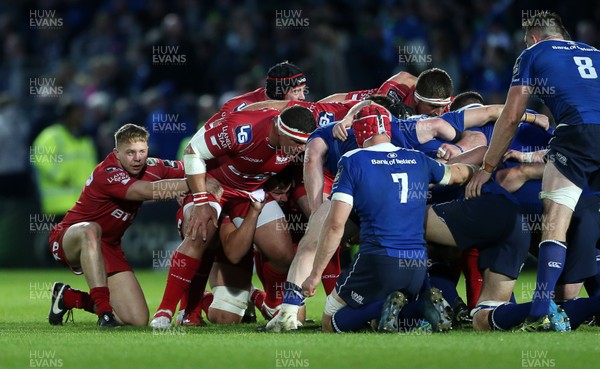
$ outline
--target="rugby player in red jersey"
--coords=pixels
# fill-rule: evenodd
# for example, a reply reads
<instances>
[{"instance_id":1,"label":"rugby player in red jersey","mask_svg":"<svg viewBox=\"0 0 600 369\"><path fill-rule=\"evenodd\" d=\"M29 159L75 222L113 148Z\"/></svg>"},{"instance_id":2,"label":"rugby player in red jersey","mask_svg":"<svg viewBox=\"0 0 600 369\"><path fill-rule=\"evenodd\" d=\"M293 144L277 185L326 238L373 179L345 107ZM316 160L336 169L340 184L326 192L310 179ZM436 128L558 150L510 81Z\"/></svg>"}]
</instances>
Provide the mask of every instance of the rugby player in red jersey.
<instances>
[{"instance_id":1,"label":"rugby player in red jersey","mask_svg":"<svg viewBox=\"0 0 600 369\"><path fill-rule=\"evenodd\" d=\"M142 127L132 124L126 124L115 132L115 149L94 170L86 182L79 199L62 221L51 231L49 241L51 251L55 259L65 264L76 274L85 274L90 293L72 289L67 284L56 282L53 287L52 303L48 321L53 325L62 325L63 316L74 307L99 315L98 325L102 327L113 327L122 324L144 326L148 324L149 311L141 288L121 248L121 238L132 222L143 201L157 199L170 199L189 191L181 162L148 158L148 143L149 133Z\"/></svg>"},{"instance_id":2,"label":"rugby player in red jersey","mask_svg":"<svg viewBox=\"0 0 600 369\"><path fill-rule=\"evenodd\" d=\"M290 107L281 112L273 109L235 112L213 126L201 128L192 139L184 153L185 170L193 197L193 206L188 207L187 224L185 238L173 256L162 301L151 323L154 328L168 327L178 303L184 294L188 292L190 283L200 264L200 259L214 236L221 209L232 217L246 215L234 213L240 204L249 202L269 177L276 174L293 161L295 156L304 150L306 140L315 127L314 117L308 109L301 107ZM276 220L283 218L283 213L276 202L271 202L262 209L260 222L265 224L257 228L254 241L257 246L266 256L268 260L263 271L266 280L271 281L265 288L275 288L285 282L288 267L293 257L292 240L283 227L276 228ZM223 187L223 195L219 201L206 191L206 178L214 178ZM232 296L215 296L215 299L229 300Z\"/></svg>"},{"instance_id":3,"label":"rugby player in red jersey","mask_svg":"<svg viewBox=\"0 0 600 369\"><path fill-rule=\"evenodd\" d=\"M245 107L253 103L269 100L297 100L301 101L305 100L306 78L299 67L287 61L272 66L267 73L266 86L228 100L221 108L218 112L213 115L205 124L209 124L234 112L241 110Z\"/></svg>"},{"instance_id":4,"label":"rugby player in red jersey","mask_svg":"<svg viewBox=\"0 0 600 369\"><path fill-rule=\"evenodd\" d=\"M437 68L432 68L421 72L418 78L406 72L400 72L387 80L378 88L366 90L361 90L344 93L339 93L331 95L318 102L336 102L348 100L363 100L374 94L389 96L394 102L401 102L409 108L416 114L423 114L431 116L438 116L448 111L448 107L452 100L453 83L449 75L444 70Z\"/></svg>"}]
</instances>

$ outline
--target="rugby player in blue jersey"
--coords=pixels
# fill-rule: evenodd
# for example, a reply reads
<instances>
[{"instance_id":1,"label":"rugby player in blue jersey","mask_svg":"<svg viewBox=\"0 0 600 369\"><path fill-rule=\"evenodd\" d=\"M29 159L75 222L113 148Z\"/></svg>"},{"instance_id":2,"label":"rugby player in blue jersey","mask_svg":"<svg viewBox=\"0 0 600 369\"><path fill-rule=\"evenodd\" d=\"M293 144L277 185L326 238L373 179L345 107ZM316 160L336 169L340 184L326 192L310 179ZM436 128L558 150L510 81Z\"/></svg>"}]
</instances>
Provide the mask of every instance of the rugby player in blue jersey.
<instances>
[{"instance_id":1,"label":"rugby player in blue jersey","mask_svg":"<svg viewBox=\"0 0 600 369\"><path fill-rule=\"evenodd\" d=\"M342 237L345 223L353 209L360 219L361 227L359 252L353 265L342 272L335 289L327 298L322 322L324 331L329 332L355 331L363 327L365 322L381 317L378 330L384 332L397 332L398 316L405 304L419 304L415 300L424 282L427 271L427 255L425 247L423 224L427 197L418 192L426 192L430 183L438 183L444 185L467 182L472 173L473 167L462 164L448 166L439 163L420 152L396 147L391 144L391 118L388 111L378 106L371 106L360 109L352 121L358 146L364 148L348 152L341 158L332 192L331 206L320 235L311 273L301 286L306 297L314 295L316 286L327 263L337 248ZM433 325L437 318L427 316L427 312L438 311L444 307L434 306L439 302L432 295L424 297L429 308L425 308L425 316Z\"/></svg>"},{"instance_id":2,"label":"rugby player in blue jersey","mask_svg":"<svg viewBox=\"0 0 600 369\"><path fill-rule=\"evenodd\" d=\"M528 317L521 328L530 331L537 330L543 324L551 306L552 293L563 270L567 249L566 236L573 212L583 189L587 184L593 192L600 190L600 151L596 150L600 136L600 104L597 98L600 94L600 82L597 69L600 65L600 51L586 44L565 40L567 34L558 15L544 11L530 18L524 26L526 48L516 61L504 111L498 120L482 167L467 186L467 197L479 197L483 184L489 180L494 168L498 166L513 136L530 96L534 94L542 98L552 113L558 125L550 145L540 196L543 200L542 240L539 247L538 268L536 287Z\"/></svg>"}]
</instances>

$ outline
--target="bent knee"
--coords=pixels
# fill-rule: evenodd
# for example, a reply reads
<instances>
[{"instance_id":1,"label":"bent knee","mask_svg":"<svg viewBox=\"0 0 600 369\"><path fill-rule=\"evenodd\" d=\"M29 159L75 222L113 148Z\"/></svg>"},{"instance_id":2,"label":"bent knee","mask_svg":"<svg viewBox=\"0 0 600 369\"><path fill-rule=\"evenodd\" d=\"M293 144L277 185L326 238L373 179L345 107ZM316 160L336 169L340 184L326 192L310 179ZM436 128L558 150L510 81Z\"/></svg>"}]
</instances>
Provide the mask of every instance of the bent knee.
<instances>
[{"instance_id":1,"label":"bent knee","mask_svg":"<svg viewBox=\"0 0 600 369\"><path fill-rule=\"evenodd\" d=\"M147 326L149 322L149 310L133 312L119 315L117 312L118 319L125 325L136 326Z\"/></svg>"},{"instance_id":2,"label":"bent knee","mask_svg":"<svg viewBox=\"0 0 600 369\"><path fill-rule=\"evenodd\" d=\"M209 307L208 316L209 321L215 324L236 324L241 322L248 304L249 295L249 291L225 286L217 286L213 288L213 301Z\"/></svg>"},{"instance_id":3,"label":"bent knee","mask_svg":"<svg viewBox=\"0 0 600 369\"><path fill-rule=\"evenodd\" d=\"M242 317L236 314L226 311L219 309L213 308L209 308L207 316L209 321L214 324L238 324L242 321Z\"/></svg>"}]
</instances>

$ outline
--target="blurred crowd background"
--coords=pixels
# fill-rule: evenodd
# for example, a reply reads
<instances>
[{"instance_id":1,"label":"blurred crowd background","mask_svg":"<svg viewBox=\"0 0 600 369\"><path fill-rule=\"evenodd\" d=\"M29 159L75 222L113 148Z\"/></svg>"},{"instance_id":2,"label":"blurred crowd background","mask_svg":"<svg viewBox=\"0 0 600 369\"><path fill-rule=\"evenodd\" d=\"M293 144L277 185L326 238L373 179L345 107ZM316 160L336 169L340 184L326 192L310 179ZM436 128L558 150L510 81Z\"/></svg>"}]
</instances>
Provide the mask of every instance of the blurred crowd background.
<instances>
[{"instance_id":1,"label":"blurred crowd background","mask_svg":"<svg viewBox=\"0 0 600 369\"><path fill-rule=\"evenodd\" d=\"M0 2L0 265L34 265L49 262L46 241L49 228L73 205L66 200L66 210L43 202L52 193L43 188L45 179L74 187L75 200L92 168L112 150L114 131L127 121L146 126L151 134L151 155L175 160L180 145L229 98L263 86L267 69L285 59L302 67L308 79L308 100L317 100L332 93L377 87L391 75L403 70L416 74L433 66L447 70L454 82L454 94L467 90L478 90L489 103L504 103L514 60L524 47L521 24L527 16L543 10L558 11L573 39L599 48L600 2L592 2L408 0L404 1L326 0L280 2L271 0L220 1L178 0L28 0ZM59 154L67 146L76 155Z\"/></svg>"}]
</instances>

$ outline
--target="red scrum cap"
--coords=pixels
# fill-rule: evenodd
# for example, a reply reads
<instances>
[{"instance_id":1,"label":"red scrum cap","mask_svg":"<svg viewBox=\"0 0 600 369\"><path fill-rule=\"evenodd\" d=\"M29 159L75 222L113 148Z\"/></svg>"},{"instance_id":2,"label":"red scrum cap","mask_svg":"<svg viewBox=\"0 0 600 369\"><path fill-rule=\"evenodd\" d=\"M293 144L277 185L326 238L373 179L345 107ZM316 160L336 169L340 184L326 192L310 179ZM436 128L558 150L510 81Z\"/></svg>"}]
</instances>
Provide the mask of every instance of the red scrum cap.
<instances>
[{"instance_id":1,"label":"red scrum cap","mask_svg":"<svg viewBox=\"0 0 600 369\"><path fill-rule=\"evenodd\" d=\"M353 128L357 143L359 147L363 147L365 141L366 141L378 134L385 134L391 138L391 117L389 112L385 108L374 105L370 105L359 110L354 116L352 127Z\"/></svg>"}]
</instances>

